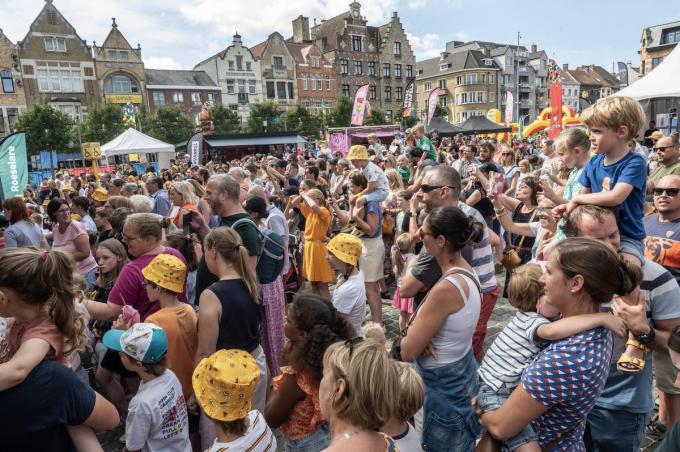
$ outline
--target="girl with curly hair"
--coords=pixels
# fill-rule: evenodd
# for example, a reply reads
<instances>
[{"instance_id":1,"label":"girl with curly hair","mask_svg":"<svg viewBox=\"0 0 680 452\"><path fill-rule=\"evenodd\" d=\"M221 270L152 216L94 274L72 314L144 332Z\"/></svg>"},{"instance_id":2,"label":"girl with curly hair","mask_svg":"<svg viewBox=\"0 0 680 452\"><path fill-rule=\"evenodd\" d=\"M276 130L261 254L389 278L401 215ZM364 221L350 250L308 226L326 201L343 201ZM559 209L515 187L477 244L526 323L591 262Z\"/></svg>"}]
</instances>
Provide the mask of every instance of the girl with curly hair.
<instances>
[{"instance_id":1,"label":"girl with curly hair","mask_svg":"<svg viewBox=\"0 0 680 452\"><path fill-rule=\"evenodd\" d=\"M340 314L330 302L316 295L310 294L302 294L289 306L284 329L288 341L284 350L284 361L288 365L281 367L281 374L274 379L274 388L267 403L265 414L268 425L272 428L279 427L284 437L284 451L317 451L325 449L329 445L330 434L320 410L318 390L323 373L323 357L327 347L335 342L349 340L356 334L344 315Z\"/></svg>"}]
</instances>

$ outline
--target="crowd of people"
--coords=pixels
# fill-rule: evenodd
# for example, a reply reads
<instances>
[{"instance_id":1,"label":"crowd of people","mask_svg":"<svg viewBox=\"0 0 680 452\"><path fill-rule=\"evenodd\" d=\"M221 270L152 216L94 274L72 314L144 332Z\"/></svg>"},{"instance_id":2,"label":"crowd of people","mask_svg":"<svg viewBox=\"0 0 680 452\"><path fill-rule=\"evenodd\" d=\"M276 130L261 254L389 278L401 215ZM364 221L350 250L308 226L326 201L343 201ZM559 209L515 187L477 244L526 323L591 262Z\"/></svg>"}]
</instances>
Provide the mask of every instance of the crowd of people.
<instances>
[{"instance_id":1,"label":"crowd of people","mask_svg":"<svg viewBox=\"0 0 680 452\"><path fill-rule=\"evenodd\" d=\"M585 127L569 127L556 137L525 140L456 135L445 138L419 124L384 144L377 135L334 155L322 142L315 150L278 149L232 161L192 165L187 155L157 172L151 165L143 175L122 164L115 172L79 177L63 173L2 203L0 256L0 399L3 450L102 451L98 433L124 426L115 437L130 451L347 451L638 451L646 434L657 436L661 452L680 451L680 147L677 134L666 136L652 126L638 141L646 116L638 101L614 96L597 103L581 114ZM505 327L485 344L487 325L501 297L516 311ZM386 298L398 312L399 336L386 338L383 317Z\"/></svg>"}]
</instances>

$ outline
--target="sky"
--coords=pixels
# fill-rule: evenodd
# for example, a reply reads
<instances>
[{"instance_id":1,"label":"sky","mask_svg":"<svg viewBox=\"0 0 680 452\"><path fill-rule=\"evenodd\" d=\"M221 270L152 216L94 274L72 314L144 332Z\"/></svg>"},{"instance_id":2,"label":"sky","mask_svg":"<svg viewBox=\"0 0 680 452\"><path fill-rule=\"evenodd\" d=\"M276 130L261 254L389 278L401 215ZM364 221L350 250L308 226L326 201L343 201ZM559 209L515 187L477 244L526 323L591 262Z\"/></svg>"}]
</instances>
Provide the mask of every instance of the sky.
<instances>
[{"instance_id":1,"label":"sky","mask_svg":"<svg viewBox=\"0 0 680 452\"><path fill-rule=\"evenodd\" d=\"M447 41L481 40L517 44L517 32L521 34L520 43L528 47L534 42L559 64L567 63L572 67L585 64L598 64L610 70L614 61L630 62L639 67L640 38L644 27L680 20L680 0L566 0L540 1L517 0L511 1L487 0L359 0L369 25L379 26L388 22L393 11L398 12L418 61L440 55ZM54 0L55 5L87 43L102 43L110 30L111 17L115 17L120 30L132 45L141 44L143 59L147 68L164 69L191 69L195 64L229 46L236 31L240 34L245 45L252 46L264 40L272 31L279 31L285 38L292 35L292 20L302 14L310 18L310 24L348 11L350 0L103 0ZM0 28L12 41L23 40L31 23L44 5L44 0L0 0Z\"/></svg>"}]
</instances>

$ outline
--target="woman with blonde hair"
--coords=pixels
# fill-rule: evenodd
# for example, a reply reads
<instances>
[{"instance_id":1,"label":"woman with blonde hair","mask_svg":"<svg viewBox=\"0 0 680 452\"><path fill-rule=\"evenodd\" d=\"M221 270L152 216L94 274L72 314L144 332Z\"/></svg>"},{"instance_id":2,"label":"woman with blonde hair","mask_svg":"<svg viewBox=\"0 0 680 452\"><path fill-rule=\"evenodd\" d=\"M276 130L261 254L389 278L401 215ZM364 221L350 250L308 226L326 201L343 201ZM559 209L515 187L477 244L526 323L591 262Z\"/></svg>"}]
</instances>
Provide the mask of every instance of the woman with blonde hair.
<instances>
[{"instance_id":1,"label":"woman with blonde hair","mask_svg":"<svg viewBox=\"0 0 680 452\"><path fill-rule=\"evenodd\" d=\"M187 179L187 181L191 186L197 198L198 198L197 207L198 210L203 217L206 224L210 224L210 220L211 212L208 202L204 199L205 193L206 195L205 189L201 183L195 179L191 178Z\"/></svg>"},{"instance_id":2,"label":"woman with blonde hair","mask_svg":"<svg viewBox=\"0 0 680 452\"><path fill-rule=\"evenodd\" d=\"M399 380L399 388L397 396L389 399L394 403L393 410L393 416L387 423L382 426L380 430L393 438L401 452L415 452L422 451L418 433L410 421L414 416L423 406L425 395L425 389L422 379L415 368L411 364L397 361L393 361Z\"/></svg>"},{"instance_id":3,"label":"woman with blonde hair","mask_svg":"<svg viewBox=\"0 0 680 452\"><path fill-rule=\"evenodd\" d=\"M325 242L331 219L330 211L326 208L325 197L319 189L310 189L291 200L292 207L299 207L301 214L306 218L304 234L303 265L303 275L310 282L315 293L326 299L330 299L330 292L327 285L333 278L333 271L326 260L327 252Z\"/></svg>"},{"instance_id":4,"label":"woman with blonde hair","mask_svg":"<svg viewBox=\"0 0 680 452\"><path fill-rule=\"evenodd\" d=\"M319 397L321 412L330 425L331 441L326 451L332 452L354 450L365 452L392 452L398 450L395 442L392 438L377 430L387 423L394 415L394 404L389 401L399 393L399 385L397 373L384 346L375 340L356 340L337 342L328 347L323 357L323 377L320 384Z\"/></svg>"},{"instance_id":5,"label":"woman with blonde hair","mask_svg":"<svg viewBox=\"0 0 680 452\"><path fill-rule=\"evenodd\" d=\"M181 229L183 226L184 216L192 213L199 214L198 207L197 208L198 199L191 184L186 181L180 181L176 182L173 182L170 189L168 190L168 194L172 201L173 207L169 215L171 221L176 227Z\"/></svg>"},{"instance_id":6,"label":"woman with blonde hair","mask_svg":"<svg viewBox=\"0 0 680 452\"><path fill-rule=\"evenodd\" d=\"M250 353L256 361L261 373L252 400L253 408L264 414L268 384L266 358L261 345L261 327L263 316L263 307L260 301L260 292L256 275L249 263L249 254L238 233L231 228L221 226L211 231L205 239L205 261L210 272L216 275L219 279L201 293L199 300L198 343L196 363L222 349L239 349ZM202 415L202 444L211 444L215 437L214 428L210 428L211 422ZM195 405L195 401L190 400L189 406Z\"/></svg>"},{"instance_id":7,"label":"woman with blonde hair","mask_svg":"<svg viewBox=\"0 0 680 452\"><path fill-rule=\"evenodd\" d=\"M520 169L516 162L516 155L514 150L510 147L506 145L501 146L500 162L503 168L505 180L505 189L504 193L508 196L513 196L519 180L520 174Z\"/></svg>"}]
</instances>

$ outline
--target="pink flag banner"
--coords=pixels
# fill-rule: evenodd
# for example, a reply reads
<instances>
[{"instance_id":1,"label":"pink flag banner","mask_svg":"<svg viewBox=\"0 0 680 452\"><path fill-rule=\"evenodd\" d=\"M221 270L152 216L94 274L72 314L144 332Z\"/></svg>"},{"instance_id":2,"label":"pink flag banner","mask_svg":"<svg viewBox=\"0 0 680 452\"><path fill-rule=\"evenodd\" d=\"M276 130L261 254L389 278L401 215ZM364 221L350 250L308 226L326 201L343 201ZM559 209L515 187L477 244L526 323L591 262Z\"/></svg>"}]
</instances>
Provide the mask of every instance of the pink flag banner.
<instances>
[{"instance_id":1,"label":"pink flag banner","mask_svg":"<svg viewBox=\"0 0 680 452\"><path fill-rule=\"evenodd\" d=\"M441 90L440 88L434 88L436 89L432 90L429 96L428 101L428 117L427 119L428 125L431 120L433 116L436 109L436 106L439 94L440 94Z\"/></svg>"},{"instance_id":2,"label":"pink flag banner","mask_svg":"<svg viewBox=\"0 0 680 452\"><path fill-rule=\"evenodd\" d=\"M506 124L509 124L513 122L513 113L514 101L514 97L511 91L507 91L506 94L506 102L505 115L504 120Z\"/></svg>"},{"instance_id":3,"label":"pink flag banner","mask_svg":"<svg viewBox=\"0 0 680 452\"><path fill-rule=\"evenodd\" d=\"M329 137L329 146L333 154L337 152L341 152L343 156L346 156L349 146L349 139L348 135L343 131L331 133Z\"/></svg>"},{"instance_id":4,"label":"pink flag banner","mask_svg":"<svg viewBox=\"0 0 680 452\"><path fill-rule=\"evenodd\" d=\"M364 118L364 114L366 109L367 98L367 94L369 89L369 85L367 84L362 86L357 90L352 111L351 125L355 125L359 126L363 125Z\"/></svg>"}]
</instances>

